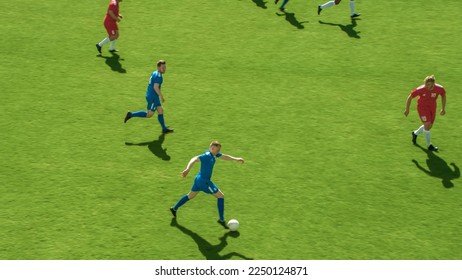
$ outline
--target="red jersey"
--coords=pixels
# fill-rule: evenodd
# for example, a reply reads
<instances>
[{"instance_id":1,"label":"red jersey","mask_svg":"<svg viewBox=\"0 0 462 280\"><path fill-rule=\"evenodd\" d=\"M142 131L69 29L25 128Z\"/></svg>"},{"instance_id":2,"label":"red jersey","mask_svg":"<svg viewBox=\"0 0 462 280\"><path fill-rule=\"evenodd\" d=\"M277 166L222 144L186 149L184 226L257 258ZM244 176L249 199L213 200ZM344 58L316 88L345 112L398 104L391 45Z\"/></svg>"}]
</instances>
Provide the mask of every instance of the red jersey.
<instances>
[{"instance_id":1,"label":"red jersey","mask_svg":"<svg viewBox=\"0 0 462 280\"><path fill-rule=\"evenodd\" d=\"M116 0L111 0L111 1L108 8L107 13L105 17L105 22L110 22L117 23L117 20L112 19L109 14L109 11L111 11L115 14L114 15L118 17L119 15L119 6Z\"/></svg>"},{"instance_id":2,"label":"red jersey","mask_svg":"<svg viewBox=\"0 0 462 280\"><path fill-rule=\"evenodd\" d=\"M426 89L425 85L422 85L415 89L411 92L411 96L414 97L418 96L417 106L420 107L425 107L436 108L436 101L439 95L445 96L446 94L445 89L440 85L435 83L434 88L431 90Z\"/></svg>"}]
</instances>

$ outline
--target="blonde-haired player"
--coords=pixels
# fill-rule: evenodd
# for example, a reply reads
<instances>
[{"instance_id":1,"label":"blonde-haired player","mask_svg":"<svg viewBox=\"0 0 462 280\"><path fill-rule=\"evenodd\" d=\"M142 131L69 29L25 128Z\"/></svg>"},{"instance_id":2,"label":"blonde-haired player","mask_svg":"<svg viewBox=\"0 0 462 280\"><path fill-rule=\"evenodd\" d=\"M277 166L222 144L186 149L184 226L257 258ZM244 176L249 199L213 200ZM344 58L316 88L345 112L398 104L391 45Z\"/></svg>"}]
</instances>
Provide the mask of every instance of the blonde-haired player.
<instances>
[{"instance_id":1,"label":"blonde-haired player","mask_svg":"<svg viewBox=\"0 0 462 280\"><path fill-rule=\"evenodd\" d=\"M422 133L425 135L427 146L430 151L437 151L439 147L435 147L431 142L430 128L432 128L436 115L436 110L437 106L436 101L439 95L441 95L441 103L442 107L439 115L445 115L446 97L445 89L440 85L435 83L435 75L429 75L424 80L424 84L411 91L406 101L404 115L408 117L411 102L413 98L418 97L417 106L417 110L422 123L422 125L416 130L412 132L412 142L416 145L417 136Z\"/></svg>"}]
</instances>

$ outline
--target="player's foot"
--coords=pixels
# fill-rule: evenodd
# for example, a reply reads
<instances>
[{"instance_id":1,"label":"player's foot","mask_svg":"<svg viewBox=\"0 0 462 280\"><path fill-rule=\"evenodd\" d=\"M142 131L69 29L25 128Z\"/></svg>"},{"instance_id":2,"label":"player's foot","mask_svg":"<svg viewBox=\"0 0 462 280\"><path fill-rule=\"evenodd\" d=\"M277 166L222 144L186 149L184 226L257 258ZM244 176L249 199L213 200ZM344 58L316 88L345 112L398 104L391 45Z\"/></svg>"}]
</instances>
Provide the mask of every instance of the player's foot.
<instances>
[{"instance_id":1,"label":"player's foot","mask_svg":"<svg viewBox=\"0 0 462 280\"><path fill-rule=\"evenodd\" d=\"M285 12L286 9L284 8L280 8L278 9L282 12Z\"/></svg>"},{"instance_id":2,"label":"player's foot","mask_svg":"<svg viewBox=\"0 0 462 280\"><path fill-rule=\"evenodd\" d=\"M97 51L101 54L102 53L101 49L102 51L102 47L98 45L100 44L96 44Z\"/></svg>"},{"instance_id":3,"label":"player's foot","mask_svg":"<svg viewBox=\"0 0 462 280\"><path fill-rule=\"evenodd\" d=\"M276 4L280 1L279 0L275 0L274 3L275 4Z\"/></svg>"},{"instance_id":4,"label":"player's foot","mask_svg":"<svg viewBox=\"0 0 462 280\"><path fill-rule=\"evenodd\" d=\"M127 112L126 117L125 115L124 123L126 123L131 117L132 119L132 113L131 112Z\"/></svg>"},{"instance_id":5,"label":"player's foot","mask_svg":"<svg viewBox=\"0 0 462 280\"><path fill-rule=\"evenodd\" d=\"M116 49L111 49L113 50L109 50L109 52L113 53L118 52L120 51Z\"/></svg>"},{"instance_id":6,"label":"player's foot","mask_svg":"<svg viewBox=\"0 0 462 280\"><path fill-rule=\"evenodd\" d=\"M175 219L176 217L177 210L176 210L172 207L171 206L170 210L174 217Z\"/></svg>"},{"instance_id":7,"label":"player's foot","mask_svg":"<svg viewBox=\"0 0 462 280\"><path fill-rule=\"evenodd\" d=\"M169 128L165 128L167 129L163 129L162 133L165 134L174 132L174 130Z\"/></svg>"},{"instance_id":8,"label":"player's foot","mask_svg":"<svg viewBox=\"0 0 462 280\"><path fill-rule=\"evenodd\" d=\"M362 14L358 13L359 14L355 13L350 16L351 18L352 19L353 19L358 17Z\"/></svg>"},{"instance_id":9,"label":"player's foot","mask_svg":"<svg viewBox=\"0 0 462 280\"><path fill-rule=\"evenodd\" d=\"M437 151L438 149L438 147L436 147L431 144L428 146L428 150L433 151Z\"/></svg>"},{"instance_id":10,"label":"player's foot","mask_svg":"<svg viewBox=\"0 0 462 280\"><path fill-rule=\"evenodd\" d=\"M319 16L322 10L321 5L318 5L317 13Z\"/></svg>"},{"instance_id":11,"label":"player's foot","mask_svg":"<svg viewBox=\"0 0 462 280\"><path fill-rule=\"evenodd\" d=\"M228 229L228 227L225 221L223 220L218 220L217 223L218 223L226 229Z\"/></svg>"},{"instance_id":12,"label":"player's foot","mask_svg":"<svg viewBox=\"0 0 462 280\"><path fill-rule=\"evenodd\" d=\"M410 132L412 133L412 141L414 145L416 145L417 135L413 132L415 131Z\"/></svg>"}]
</instances>

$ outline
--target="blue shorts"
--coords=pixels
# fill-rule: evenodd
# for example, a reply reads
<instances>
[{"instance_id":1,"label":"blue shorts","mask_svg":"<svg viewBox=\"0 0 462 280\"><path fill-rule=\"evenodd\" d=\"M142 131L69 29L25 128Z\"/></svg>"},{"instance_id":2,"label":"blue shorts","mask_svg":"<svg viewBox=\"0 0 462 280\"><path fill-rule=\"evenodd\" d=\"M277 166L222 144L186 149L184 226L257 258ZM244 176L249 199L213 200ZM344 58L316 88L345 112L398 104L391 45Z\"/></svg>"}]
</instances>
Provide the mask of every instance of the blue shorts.
<instances>
[{"instance_id":1,"label":"blue shorts","mask_svg":"<svg viewBox=\"0 0 462 280\"><path fill-rule=\"evenodd\" d=\"M147 110L154 111L156 111L157 107L162 105L161 104L161 103L158 95L156 95L151 99L147 97L146 96L147 106Z\"/></svg>"},{"instance_id":2,"label":"blue shorts","mask_svg":"<svg viewBox=\"0 0 462 280\"><path fill-rule=\"evenodd\" d=\"M220 190L219 189L212 181L201 178L200 176L196 176L194 183L191 189L191 190L195 192L202 191L209 194L214 194L218 192Z\"/></svg>"}]
</instances>

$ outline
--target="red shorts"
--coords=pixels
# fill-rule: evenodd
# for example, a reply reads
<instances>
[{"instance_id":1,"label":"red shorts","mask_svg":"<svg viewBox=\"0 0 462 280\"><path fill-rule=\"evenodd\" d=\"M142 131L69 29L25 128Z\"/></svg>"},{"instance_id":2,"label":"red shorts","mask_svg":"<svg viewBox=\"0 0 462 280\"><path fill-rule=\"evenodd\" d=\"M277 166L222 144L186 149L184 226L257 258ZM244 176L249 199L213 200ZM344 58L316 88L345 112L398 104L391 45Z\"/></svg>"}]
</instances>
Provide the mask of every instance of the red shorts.
<instances>
[{"instance_id":1,"label":"red shorts","mask_svg":"<svg viewBox=\"0 0 462 280\"><path fill-rule=\"evenodd\" d=\"M436 109L437 108L423 107L419 107L417 108L419 116L422 122L429 122L433 124L435 119L436 113L435 115Z\"/></svg>"},{"instance_id":2,"label":"red shorts","mask_svg":"<svg viewBox=\"0 0 462 280\"><path fill-rule=\"evenodd\" d=\"M117 34L118 28L117 23L116 23L112 21L106 21L105 20L104 25L109 36L113 36Z\"/></svg>"}]
</instances>

